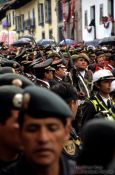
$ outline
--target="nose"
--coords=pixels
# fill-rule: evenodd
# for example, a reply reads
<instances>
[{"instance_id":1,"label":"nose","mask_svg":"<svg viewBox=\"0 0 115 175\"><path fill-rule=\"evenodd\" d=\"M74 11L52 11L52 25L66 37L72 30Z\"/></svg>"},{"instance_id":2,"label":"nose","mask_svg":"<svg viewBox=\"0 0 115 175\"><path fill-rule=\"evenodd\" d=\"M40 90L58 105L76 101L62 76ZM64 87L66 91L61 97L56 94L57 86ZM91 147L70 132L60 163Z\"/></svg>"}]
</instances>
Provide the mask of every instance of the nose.
<instances>
[{"instance_id":1,"label":"nose","mask_svg":"<svg viewBox=\"0 0 115 175\"><path fill-rule=\"evenodd\" d=\"M46 128L42 128L39 130L38 137L38 141L44 143L49 141L50 137L50 135L47 129Z\"/></svg>"}]
</instances>

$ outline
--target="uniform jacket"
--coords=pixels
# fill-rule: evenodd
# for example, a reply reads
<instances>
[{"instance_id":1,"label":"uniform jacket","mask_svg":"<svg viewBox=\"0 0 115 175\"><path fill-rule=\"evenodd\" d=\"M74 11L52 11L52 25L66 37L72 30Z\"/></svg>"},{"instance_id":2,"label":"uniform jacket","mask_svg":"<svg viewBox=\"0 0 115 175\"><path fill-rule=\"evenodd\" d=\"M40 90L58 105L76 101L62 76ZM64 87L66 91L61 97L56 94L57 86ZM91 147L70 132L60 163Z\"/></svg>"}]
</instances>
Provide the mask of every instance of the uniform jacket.
<instances>
[{"instance_id":1,"label":"uniform jacket","mask_svg":"<svg viewBox=\"0 0 115 175\"><path fill-rule=\"evenodd\" d=\"M17 164L11 166L5 169L0 172L0 175L37 175L33 173L31 168L27 163L24 157L22 157L18 163L17 161ZM65 156L61 156L60 161L60 171L59 175L74 175L76 170L76 167L70 162L65 158L63 157Z\"/></svg>"},{"instance_id":2,"label":"uniform jacket","mask_svg":"<svg viewBox=\"0 0 115 175\"><path fill-rule=\"evenodd\" d=\"M85 102L82 108L83 113L82 124L82 125L88 121L88 120L93 119L95 118L96 114L100 112L101 111L105 111L105 109L109 110L108 107L104 102L102 98L99 94L96 94L96 95L85 101ZM93 103L94 99L96 102L96 109ZM99 100L99 101L97 101L97 97ZM100 103L98 102L100 101Z\"/></svg>"}]
</instances>

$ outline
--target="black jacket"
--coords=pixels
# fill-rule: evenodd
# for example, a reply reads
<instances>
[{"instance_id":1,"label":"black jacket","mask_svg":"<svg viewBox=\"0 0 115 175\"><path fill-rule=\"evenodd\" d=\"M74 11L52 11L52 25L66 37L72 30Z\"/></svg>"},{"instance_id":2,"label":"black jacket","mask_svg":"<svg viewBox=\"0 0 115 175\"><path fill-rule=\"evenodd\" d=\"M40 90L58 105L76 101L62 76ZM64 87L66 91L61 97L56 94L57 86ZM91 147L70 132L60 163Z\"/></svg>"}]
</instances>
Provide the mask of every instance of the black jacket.
<instances>
[{"instance_id":1,"label":"black jacket","mask_svg":"<svg viewBox=\"0 0 115 175\"><path fill-rule=\"evenodd\" d=\"M99 94L96 94L96 95L92 97L88 100L86 100L82 108L83 113L82 124L83 125L88 121L92 119L97 118L96 116L98 115L95 115L102 111L105 111L106 108L108 111L108 107L104 102L102 98ZM95 100L97 104L96 107L97 107L97 111L95 108L94 103L93 105L92 101ZM97 99L98 97L98 101Z\"/></svg>"},{"instance_id":2,"label":"black jacket","mask_svg":"<svg viewBox=\"0 0 115 175\"><path fill-rule=\"evenodd\" d=\"M32 171L31 167L27 164L27 162L23 156L18 163L17 161L17 164L11 166L5 169L0 172L0 175L35 175ZM59 175L74 175L76 172L76 166L70 162L63 156L61 156L60 163L60 171Z\"/></svg>"}]
</instances>

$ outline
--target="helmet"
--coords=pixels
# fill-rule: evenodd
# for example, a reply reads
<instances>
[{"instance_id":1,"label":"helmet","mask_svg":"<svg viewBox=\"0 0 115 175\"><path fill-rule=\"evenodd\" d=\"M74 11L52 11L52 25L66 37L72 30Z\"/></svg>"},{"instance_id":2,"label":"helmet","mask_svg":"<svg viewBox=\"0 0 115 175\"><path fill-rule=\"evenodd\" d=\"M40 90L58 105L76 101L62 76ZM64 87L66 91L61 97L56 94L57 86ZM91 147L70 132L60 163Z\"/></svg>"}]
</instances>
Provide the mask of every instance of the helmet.
<instances>
[{"instance_id":1,"label":"helmet","mask_svg":"<svg viewBox=\"0 0 115 175\"><path fill-rule=\"evenodd\" d=\"M113 80L115 79L115 78L110 70L103 69L101 70L96 71L93 75L93 83L99 81L104 80L108 80L106 79L110 80L108 79Z\"/></svg>"},{"instance_id":2,"label":"helmet","mask_svg":"<svg viewBox=\"0 0 115 175\"><path fill-rule=\"evenodd\" d=\"M115 91L115 79L113 82L112 80L111 87L110 92L111 92Z\"/></svg>"}]
</instances>

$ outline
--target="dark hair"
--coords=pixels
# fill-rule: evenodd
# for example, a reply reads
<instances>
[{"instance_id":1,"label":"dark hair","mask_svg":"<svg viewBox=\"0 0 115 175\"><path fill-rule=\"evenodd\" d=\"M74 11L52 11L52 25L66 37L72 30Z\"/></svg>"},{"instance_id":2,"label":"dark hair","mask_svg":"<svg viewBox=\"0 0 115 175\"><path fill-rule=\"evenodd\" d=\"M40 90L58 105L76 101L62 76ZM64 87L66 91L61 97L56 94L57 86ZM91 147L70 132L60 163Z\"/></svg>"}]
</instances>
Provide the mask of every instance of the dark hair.
<instances>
[{"instance_id":1,"label":"dark hair","mask_svg":"<svg viewBox=\"0 0 115 175\"><path fill-rule=\"evenodd\" d=\"M63 82L59 83L51 87L51 91L55 92L57 94L62 98L64 99L66 103L68 103L72 100L77 100L78 98L77 94L77 90L74 86L69 84L69 83L68 83Z\"/></svg>"},{"instance_id":2,"label":"dark hair","mask_svg":"<svg viewBox=\"0 0 115 175\"><path fill-rule=\"evenodd\" d=\"M10 117L11 113L11 109L7 110L9 109L2 111L0 111L0 124L5 124L5 123Z\"/></svg>"},{"instance_id":3,"label":"dark hair","mask_svg":"<svg viewBox=\"0 0 115 175\"><path fill-rule=\"evenodd\" d=\"M36 68L35 73L36 77L40 79L43 79L46 72L47 74L49 72L49 70L37 70Z\"/></svg>"}]
</instances>

